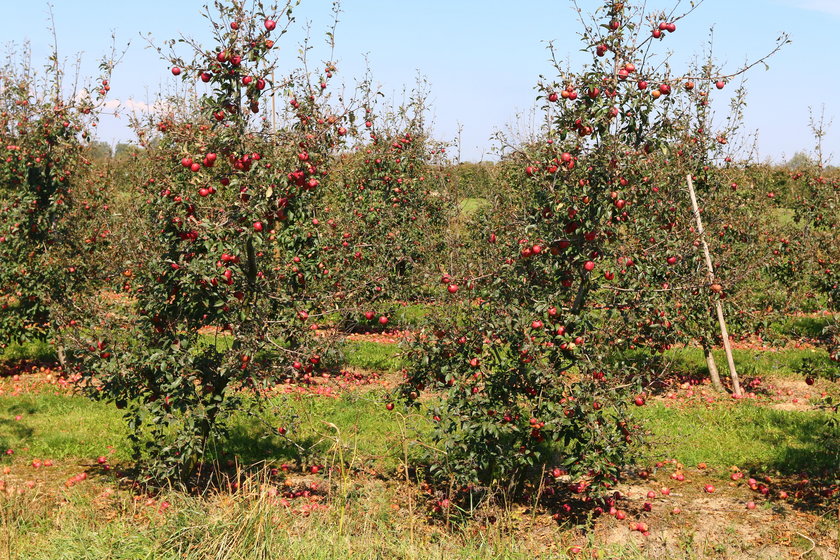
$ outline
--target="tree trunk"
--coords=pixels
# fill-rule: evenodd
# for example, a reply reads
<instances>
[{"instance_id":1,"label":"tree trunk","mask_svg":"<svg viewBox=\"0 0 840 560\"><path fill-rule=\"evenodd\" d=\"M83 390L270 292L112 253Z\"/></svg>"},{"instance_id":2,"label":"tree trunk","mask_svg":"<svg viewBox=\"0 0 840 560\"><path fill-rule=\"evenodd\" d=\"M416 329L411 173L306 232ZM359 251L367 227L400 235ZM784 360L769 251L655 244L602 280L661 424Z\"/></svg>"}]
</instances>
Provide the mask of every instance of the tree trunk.
<instances>
[{"instance_id":1,"label":"tree trunk","mask_svg":"<svg viewBox=\"0 0 840 560\"><path fill-rule=\"evenodd\" d=\"M56 344L56 353L59 363L64 370L68 369L67 368L67 364L65 347L61 344Z\"/></svg>"},{"instance_id":2,"label":"tree trunk","mask_svg":"<svg viewBox=\"0 0 840 560\"><path fill-rule=\"evenodd\" d=\"M723 388L712 350L711 346L705 339L702 344L703 353L707 364L711 380L713 385L717 390L722 391Z\"/></svg>"}]
</instances>

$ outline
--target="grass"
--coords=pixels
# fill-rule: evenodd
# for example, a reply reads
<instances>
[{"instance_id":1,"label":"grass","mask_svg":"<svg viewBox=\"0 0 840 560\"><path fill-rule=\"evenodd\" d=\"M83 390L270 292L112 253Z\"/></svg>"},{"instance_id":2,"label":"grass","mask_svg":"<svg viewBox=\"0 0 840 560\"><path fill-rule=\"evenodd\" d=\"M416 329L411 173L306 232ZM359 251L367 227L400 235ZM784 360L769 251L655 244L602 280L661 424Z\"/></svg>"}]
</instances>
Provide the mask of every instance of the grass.
<instances>
[{"instance_id":1,"label":"grass","mask_svg":"<svg viewBox=\"0 0 840 560\"><path fill-rule=\"evenodd\" d=\"M399 347L394 344L383 344L365 341L345 341L342 346L344 357L342 367L381 372L393 372L398 370L403 366L399 357ZM203 344L211 345L215 343L217 349L223 351L229 348L232 340L230 336L202 335ZM268 351L260 356L261 360L271 361L273 357Z\"/></svg>"},{"instance_id":2,"label":"grass","mask_svg":"<svg viewBox=\"0 0 840 560\"><path fill-rule=\"evenodd\" d=\"M441 312L440 308L436 308L428 305L420 304L409 304L404 306L398 306L394 311L393 316L395 323L398 327L416 327L422 325L427 317L432 314Z\"/></svg>"},{"instance_id":3,"label":"grass","mask_svg":"<svg viewBox=\"0 0 840 560\"><path fill-rule=\"evenodd\" d=\"M758 375L802 378L797 369L805 358L816 358L828 362L829 358L825 351L808 349L776 351L760 351L733 349L733 356L738 373L741 378L753 377ZM667 356L674 361L677 370L687 372L695 372L703 376L708 376L708 370L701 348L679 348L668 351ZM714 350L714 355L721 377L728 377L728 372L724 350Z\"/></svg>"},{"instance_id":4,"label":"grass","mask_svg":"<svg viewBox=\"0 0 840 560\"><path fill-rule=\"evenodd\" d=\"M158 559L217 560L287 558L318 560L369 559L424 560L430 558L469 560L524 560L528 559L565 560L572 558L621 558L627 560L650 558L696 559L729 557L728 552L750 552L733 520L718 533L695 539L691 530L690 514L671 536L680 538L663 554L664 535L639 544L631 535L611 544L598 544L591 528L562 526L550 523L536 526L536 532L525 529L530 515L527 510L513 511L495 524L446 527L442 522L428 522L425 503L412 499L412 490L403 484L373 479L357 479L346 489L341 483L325 484L317 498L283 503L268 492L278 483L262 474L243 479L239 492L212 494L199 497L170 492L137 500L119 490L104 498L101 485L81 485L61 492L61 506L36 491L0 499L0 558L133 560L139 558ZM790 553L808 550L808 541L788 544ZM572 544L584 546L583 554L568 553ZM800 514L784 522L789 534ZM708 513L693 523L708 521ZM831 539L830 527L821 533Z\"/></svg>"},{"instance_id":5,"label":"grass","mask_svg":"<svg viewBox=\"0 0 840 560\"><path fill-rule=\"evenodd\" d=\"M393 559L525 560L534 558L538 552L536 543L514 539L502 529L490 529L477 535L428 527L417 512L409 510L399 487L382 483L373 483L350 500L344 516L334 510L313 512L304 517L293 508L279 507L260 493L261 480L247 481L244 491L232 496L212 496L202 499L176 495L161 495L151 507L123 500L110 506L122 514L104 523L101 516L114 511L104 511L101 500L78 489L65 493L66 503L61 507L77 515L52 515L49 524L34 518L27 525L28 535L6 533L8 549L17 557L50 560L57 558L131 560L141 558L193 560L204 559L228 560L291 558L298 560ZM165 501L171 504L170 514L160 513L158 505ZM566 559L564 551L543 558ZM20 506L25 517L36 517L25 511L29 503ZM417 530L407 530L413 523ZM14 498L22 503L27 498ZM642 558L634 555L622 558Z\"/></svg>"},{"instance_id":6,"label":"grass","mask_svg":"<svg viewBox=\"0 0 840 560\"><path fill-rule=\"evenodd\" d=\"M5 348L0 353L0 363L7 362L27 361L46 362L53 362L57 360L57 356L54 347L49 342L41 341L35 341L22 344L12 344Z\"/></svg>"},{"instance_id":7,"label":"grass","mask_svg":"<svg viewBox=\"0 0 840 560\"><path fill-rule=\"evenodd\" d=\"M75 458L89 458L107 454L109 445L116 451L116 458L126 460L130 457L127 445L127 433L119 412L110 404L92 402L81 396L46 394L29 394L18 396L10 396L0 399L0 450L10 449L30 457L60 459ZM19 415L21 420L14 420Z\"/></svg>"},{"instance_id":8,"label":"grass","mask_svg":"<svg viewBox=\"0 0 840 560\"><path fill-rule=\"evenodd\" d=\"M394 372L399 370L403 365L399 354L400 350L399 346L392 344L381 344L364 341L354 341L345 343L344 352L346 366L364 370L384 372Z\"/></svg>"},{"instance_id":9,"label":"grass","mask_svg":"<svg viewBox=\"0 0 840 560\"><path fill-rule=\"evenodd\" d=\"M840 440L840 433L834 433L825 425L830 415L817 411L794 411L773 409L746 402L734 407L725 402L707 406L697 404L678 408L667 408L660 404L644 407L638 414L651 434L650 438L653 445L647 453L648 460L675 459L687 465L695 465L701 462L723 469L733 465L746 469L791 474L801 472L819 473L840 471L840 448L835 447ZM833 450L828 444L832 440L836 443Z\"/></svg>"},{"instance_id":10,"label":"grass","mask_svg":"<svg viewBox=\"0 0 840 560\"><path fill-rule=\"evenodd\" d=\"M393 449L401 449L393 414L384 409L384 391L374 386L325 397L309 392L282 394L271 399L260 410L240 411L231 421L232 438L226 452L238 455L246 464L261 461L302 461L328 455L338 442L344 448L385 470L393 470L401 458ZM818 412L783 411L750 404L734 407L724 402L716 405L686 405L678 409L654 404L637 410L659 444L654 453L665 447L674 458L689 463L698 459L721 464L745 464L750 458L777 469L789 463L794 471L810 465L828 468L831 458L820 455L822 428L827 416ZM120 459L128 459L126 435L120 412L107 403L96 403L79 396L48 394L25 394L18 396L5 396L0 402L0 448L22 450L30 457L89 458L104 454L107 446L114 446ZM735 350L736 365L743 376L762 374L800 379L795 367L805 358L816 353L809 350L759 353L743 350ZM346 366L356 369L381 372L397 372L402 366L397 345L353 340L345 345ZM670 355L680 371L705 373L705 363L700 349L671 350ZM304 442L306 455L277 436L262 438L266 426L287 428L290 437ZM717 359L725 376L725 364L722 354Z\"/></svg>"},{"instance_id":11,"label":"grass","mask_svg":"<svg viewBox=\"0 0 840 560\"><path fill-rule=\"evenodd\" d=\"M293 462L302 468L321 463L335 464L340 456L358 466L393 475L402 460L402 437L413 437L412 433L399 430L393 414L385 410L382 390L369 390L343 393L338 399L302 394L285 395L271 399L258 416L239 414L231 421L231 437L224 451L237 456L245 465L263 461L274 464ZM286 437L275 435L265 437L266 427L287 429Z\"/></svg>"},{"instance_id":12,"label":"grass","mask_svg":"<svg viewBox=\"0 0 840 560\"><path fill-rule=\"evenodd\" d=\"M459 208L461 216L467 217L471 216L484 207L490 205L486 198L465 198L459 202Z\"/></svg>"},{"instance_id":13,"label":"grass","mask_svg":"<svg viewBox=\"0 0 840 560\"><path fill-rule=\"evenodd\" d=\"M220 453L238 457L242 463L251 464L263 461L278 462L294 461L305 465L326 459L340 447L367 463L375 463L376 468L393 471L401 458L394 450L402 447L392 421L393 416L384 409L381 389L362 392L346 392L337 399L304 393L283 395L269 399L260 410L239 411L230 421L230 439ZM4 398L0 403L0 450L13 449L17 455L27 458L45 458L61 460L72 458L93 459L100 455L109 455L114 461L127 461L130 455L126 430L120 412L112 404L92 402L81 396L40 394ZM305 453L278 435L265 436L268 432L282 426L288 430L288 436L305 449Z\"/></svg>"},{"instance_id":14,"label":"grass","mask_svg":"<svg viewBox=\"0 0 840 560\"><path fill-rule=\"evenodd\" d=\"M770 328L779 335L794 338L817 338L823 335L823 331L830 321L829 317L790 317L781 322L771 324Z\"/></svg>"},{"instance_id":15,"label":"grass","mask_svg":"<svg viewBox=\"0 0 840 560\"><path fill-rule=\"evenodd\" d=\"M92 459L105 454L115 465L130 459L121 413L109 404L91 402L79 396L46 393L3 396L0 400L0 449L14 448L14 456L0 458L0 467L12 466L10 480L56 480L24 493L0 492L0 558L69 559L209 559L282 558L311 559L419 559L432 558L522 560L538 557L565 560L572 543L603 551L603 556L637 560L650 557L644 546L627 539L595 547L593 533L548 522L531 527L535 516L526 510L508 510L497 524L474 522L458 527L428 520L429 506L436 496L423 494L416 483L404 482L403 461L417 462L428 426L410 419L406 430L404 415L384 408L385 388L374 384L333 395L316 394L320 386L273 396L261 410L239 410L230 423L231 436L219 455L237 458L240 465L292 463L296 468L284 480L268 477L265 471L243 475L242 490L195 496L166 491L156 496L138 496L96 468ZM648 406L633 409L650 434L644 461L673 458L688 466L704 462L710 466L704 475L721 480L714 483L724 489L729 466L772 475L839 471L838 455L827 446L826 414L818 411L783 410L747 402L735 403L723 398L712 404L696 401L679 404L665 399L650 399ZM762 352L736 351L738 366L759 375L791 376L796 363L813 351ZM394 345L352 341L345 349L348 363L359 369L396 372L400 362ZM739 541L709 543L708 552L697 553L698 544L689 539L667 554L668 558L704 558L725 553L713 551ZM302 488L314 480L322 487L312 497L291 499L288 506L279 503L267 489L276 488L280 493ZM684 371L700 371L706 366L699 350L685 349L670 353ZM92 473L89 482L64 489L63 482L81 466ZM345 465L344 470L324 471L317 477L301 474L308 465ZM27 463L34 457L56 460L56 467L34 471ZM282 425L289 440L275 432ZM807 551L808 541L793 547Z\"/></svg>"},{"instance_id":16,"label":"grass","mask_svg":"<svg viewBox=\"0 0 840 560\"><path fill-rule=\"evenodd\" d=\"M403 427L396 412L386 412L384 390L375 387L343 392L332 397L306 392L283 394L268 400L262 408L238 412L230 422L231 439L219 453L225 456L235 456L244 464L293 462L301 466L334 461L337 452L354 457L358 464L385 473L394 473L403 459L403 443L423 438L426 427L421 422L412 430ZM786 473L840 469L838 450L827 445L831 438L826 424L829 414L817 411L780 410L747 402L734 406L725 398L712 404L694 402L666 407L667 401L656 401L635 411L651 434L649 439L654 444L645 454L650 461L667 455L688 465L702 461L721 467L765 468ZM54 459L91 458L114 451L114 460L127 460L129 456L126 434L120 413L110 404L91 402L82 397L69 395L30 395L5 397L0 403L0 448L10 448L22 456ZM287 428L287 438L272 433L279 427ZM415 459L420 449L412 443L410 459ZM840 434L833 434L835 443L840 439Z\"/></svg>"}]
</instances>

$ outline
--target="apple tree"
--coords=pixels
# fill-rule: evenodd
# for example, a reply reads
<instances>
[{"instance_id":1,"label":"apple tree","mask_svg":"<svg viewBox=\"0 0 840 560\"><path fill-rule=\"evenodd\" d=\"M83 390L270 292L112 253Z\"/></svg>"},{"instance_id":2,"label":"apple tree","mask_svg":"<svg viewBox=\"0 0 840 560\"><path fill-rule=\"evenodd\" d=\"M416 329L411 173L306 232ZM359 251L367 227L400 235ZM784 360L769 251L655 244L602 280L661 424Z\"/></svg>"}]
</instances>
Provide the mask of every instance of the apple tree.
<instances>
[{"instance_id":1,"label":"apple tree","mask_svg":"<svg viewBox=\"0 0 840 560\"><path fill-rule=\"evenodd\" d=\"M410 406L419 406L423 391L443 391L446 397L427 405L435 439L432 468L446 480L516 487L532 473L550 472L549 483L577 495L602 494L614 486L640 436L629 410L646 404L645 386L662 368L661 353L687 337L685 323L696 319L674 302L674 293L686 291L708 300L708 284L698 268L685 187L686 171L698 166L676 147L693 133L691 108L701 99L691 76L674 75L656 55L659 44L675 31L681 16L642 12L626 3L609 0L598 9L591 24L584 22L583 41L592 61L581 71L571 72L555 61L556 77L541 79L538 88L546 122L543 132L527 143L507 145L501 177L521 206L506 211L503 223L485 222L492 228L481 236L496 262L478 275L459 279L466 288L450 295L458 301L451 317L440 317L418 335L409 351L411 362L398 393ZM710 82L723 88L720 75Z\"/></svg>"},{"instance_id":2,"label":"apple tree","mask_svg":"<svg viewBox=\"0 0 840 560\"><path fill-rule=\"evenodd\" d=\"M132 260L126 274L134 308L95 329L80 333L82 386L90 396L111 401L125 411L136 459L146 482L194 483L208 457L219 456L229 416L281 379L311 376L322 368L329 357L320 350L327 342L313 334L324 297L315 288L328 271L320 260L321 193L331 179L332 160L341 140L342 116L330 110L328 82L335 68L328 62L320 76L313 76L303 65L281 81L273 82L275 43L292 22L290 1L284 7L217 2L210 17L215 44L208 49L185 37L161 51L171 65L171 73L189 89L203 88L204 94L162 101L149 126L139 129L148 171L141 186L145 202L143 251ZM283 110L276 128L267 112L269 95L280 97ZM176 53L181 45L191 53L185 60Z\"/></svg>"},{"instance_id":3,"label":"apple tree","mask_svg":"<svg viewBox=\"0 0 840 560\"><path fill-rule=\"evenodd\" d=\"M364 108L352 132L355 138L354 151L345 155L337 173L340 178L333 183L332 204L339 238L335 240L334 265L338 271L336 288L342 292L345 327L379 328L389 325L391 313L398 302L415 301L424 297L424 289L442 259L444 238L453 206L447 195L446 178L442 170L445 162L444 149L431 139L425 124L425 93L417 89L406 103L395 110L380 110L369 91L363 92Z\"/></svg>"},{"instance_id":4,"label":"apple tree","mask_svg":"<svg viewBox=\"0 0 840 560\"><path fill-rule=\"evenodd\" d=\"M95 262L89 255L107 242L107 232L99 219L103 206L98 190L100 183L90 170L87 149L103 103L110 89L109 78L114 65L113 58L102 60L98 85L90 90L68 84L56 50L41 73L33 67L28 49L9 55L0 75L0 261L0 347L15 342L55 340L64 324L61 310L71 306L75 294L94 288Z\"/></svg>"}]
</instances>

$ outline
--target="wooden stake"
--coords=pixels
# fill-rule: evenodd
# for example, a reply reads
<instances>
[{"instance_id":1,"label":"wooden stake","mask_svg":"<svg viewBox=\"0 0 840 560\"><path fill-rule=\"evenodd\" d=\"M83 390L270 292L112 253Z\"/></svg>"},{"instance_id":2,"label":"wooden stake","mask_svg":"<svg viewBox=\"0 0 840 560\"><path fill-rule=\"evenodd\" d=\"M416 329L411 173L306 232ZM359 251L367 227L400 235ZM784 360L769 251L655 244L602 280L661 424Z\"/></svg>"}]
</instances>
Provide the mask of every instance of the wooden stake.
<instances>
[{"instance_id":1,"label":"wooden stake","mask_svg":"<svg viewBox=\"0 0 840 560\"><path fill-rule=\"evenodd\" d=\"M715 298L715 307L727 360L733 387L733 393L737 396L741 396L742 393L735 365L728 333L723 312L722 304L719 298ZM687 183L693 210L697 226L699 239L702 247L707 267L707 275L710 285L714 284L715 280L713 264L711 258L708 246L705 239L704 231L691 175L687 175Z\"/></svg>"}]
</instances>

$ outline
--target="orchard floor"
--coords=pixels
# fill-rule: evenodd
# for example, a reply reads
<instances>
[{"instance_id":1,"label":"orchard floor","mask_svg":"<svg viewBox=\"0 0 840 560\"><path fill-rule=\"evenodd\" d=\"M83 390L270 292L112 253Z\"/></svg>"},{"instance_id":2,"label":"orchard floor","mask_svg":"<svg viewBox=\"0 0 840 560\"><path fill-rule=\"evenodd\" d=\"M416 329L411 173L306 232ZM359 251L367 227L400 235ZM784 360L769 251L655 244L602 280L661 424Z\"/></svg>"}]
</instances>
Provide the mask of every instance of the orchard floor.
<instances>
[{"instance_id":1,"label":"orchard floor","mask_svg":"<svg viewBox=\"0 0 840 560\"><path fill-rule=\"evenodd\" d=\"M21 363L0 376L0 451L11 450L0 462L0 559L276 558L303 559L430 559L626 558L631 559L778 558L840 559L840 500L837 434L825 431L828 415L817 406L823 394L840 396L840 387L820 379L810 386L791 372L791 364L808 349L743 348L737 358L748 372L750 397L737 401L715 392L696 374L669 380L636 412L649 432L643 458L622 483L614 511L592 518L572 503L572 514L565 513L563 500L549 500L553 482L511 506L479 504L471 515L454 504L435 512L446 494L406 476L403 464L412 462L423 434L398 409L388 413L382 405L384 392L395 381L394 373L354 372L309 386L283 386L275 394L276 406L264 420L288 427L289 435L310 443L305 457L296 454L284 436L259 440L246 417L234 421L232 446L221 455L229 473L228 486L196 495L167 490L149 495L131 486L121 472L130 466L127 437L117 409L76 396L51 367ZM690 369L702 361L695 351L678 357ZM365 345L389 342L367 339Z\"/></svg>"}]
</instances>

